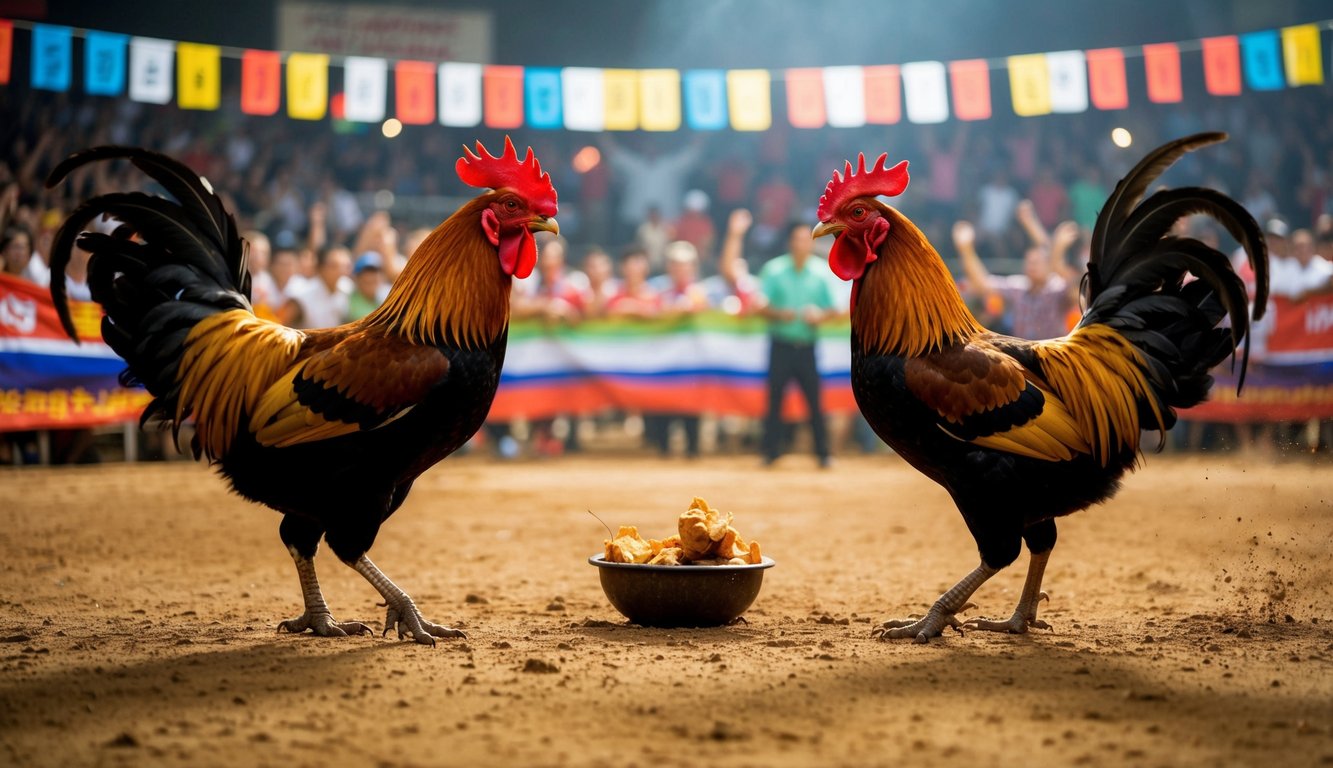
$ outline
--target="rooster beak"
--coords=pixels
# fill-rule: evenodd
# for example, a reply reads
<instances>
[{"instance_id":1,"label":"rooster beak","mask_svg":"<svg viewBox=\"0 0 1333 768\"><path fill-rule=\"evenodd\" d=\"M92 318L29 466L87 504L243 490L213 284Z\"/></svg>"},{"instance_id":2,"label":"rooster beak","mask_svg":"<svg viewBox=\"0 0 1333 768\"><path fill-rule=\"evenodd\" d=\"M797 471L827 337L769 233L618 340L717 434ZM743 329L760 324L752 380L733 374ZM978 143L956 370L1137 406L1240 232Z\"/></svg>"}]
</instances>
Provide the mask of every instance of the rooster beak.
<instances>
[{"instance_id":1,"label":"rooster beak","mask_svg":"<svg viewBox=\"0 0 1333 768\"><path fill-rule=\"evenodd\" d=\"M553 218L543 216L539 216L531 220L528 224L528 229L532 232L544 231L559 235L559 227L557 221Z\"/></svg>"},{"instance_id":2,"label":"rooster beak","mask_svg":"<svg viewBox=\"0 0 1333 768\"><path fill-rule=\"evenodd\" d=\"M812 230L812 238L816 239L828 235L838 235L846 229L846 225L836 222L821 222Z\"/></svg>"}]
</instances>

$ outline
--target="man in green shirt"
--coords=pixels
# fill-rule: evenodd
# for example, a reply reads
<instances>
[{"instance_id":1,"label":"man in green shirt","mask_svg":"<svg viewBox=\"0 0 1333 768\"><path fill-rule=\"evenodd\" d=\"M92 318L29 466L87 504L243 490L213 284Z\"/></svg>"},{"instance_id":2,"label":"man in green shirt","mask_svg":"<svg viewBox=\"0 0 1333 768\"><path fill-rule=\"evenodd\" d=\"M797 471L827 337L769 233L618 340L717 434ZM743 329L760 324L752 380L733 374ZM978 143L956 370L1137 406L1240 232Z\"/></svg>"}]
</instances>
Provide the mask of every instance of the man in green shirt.
<instances>
[{"instance_id":1,"label":"man in green shirt","mask_svg":"<svg viewBox=\"0 0 1333 768\"><path fill-rule=\"evenodd\" d=\"M816 363L815 350L818 326L836 315L828 265L822 258L814 255L810 225L793 221L789 227L789 252L767 262L760 271L759 282L765 302L760 312L769 320L770 358L767 377L768 399L762 446L764 465L773 464L783 451L783 426L781 408L788 382L794 381L800 389L808 406L815 453L822 467L830 466L827 430L821 400L821 381Z\"/></svg>"}]
</instances>

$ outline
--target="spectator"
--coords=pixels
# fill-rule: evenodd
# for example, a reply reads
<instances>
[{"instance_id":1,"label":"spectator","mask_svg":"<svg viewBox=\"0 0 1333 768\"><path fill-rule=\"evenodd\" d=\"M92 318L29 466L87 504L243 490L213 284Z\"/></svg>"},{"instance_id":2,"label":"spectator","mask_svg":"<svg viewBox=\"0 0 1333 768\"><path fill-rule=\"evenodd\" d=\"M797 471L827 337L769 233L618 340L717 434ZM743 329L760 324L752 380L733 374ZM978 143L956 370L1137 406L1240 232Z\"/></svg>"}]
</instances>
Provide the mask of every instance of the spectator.
<instances>
[{"instance_id":1,"label":"spectator","mask_svg":"<svg viewBox=\"0 0 1333 768\"><path fill-rule=\"evenodd\" d=\"M1009 181L1008 173L1000 168L996 168L990 175L988 180L977 192L978 213L975 231L977 240L1002 252L1005 250L1007 235L1011 228L1018 205L1021 200L1019 193Z\"/></svg>"},{"instance_id":2,"label":"spectator","mask_svg":"<svg viewBox=\"0 0 1333 768\"><path fill-rule=\"evenodd\" d=\"M762 313L769 321L770 355L767 376L767 404L762 447L764 466L773 465L784 451L782 408L787 385L795 381L808 407L815 454L821 468L831 466L827 429L822 403L822 386L815 354L818 326L836 314L827 263L813 254L813 241L810 228L805 222L793 221L787 226L789 251L767 262L760 272L760 283L765 302Z\"/></svg>"},{"instance_id":3,"label":"spectator","mask_svg":"<svg viewBox=\"0 0 1333 768\"><path fill-rule=\"evenodd\" d=\"M672 235L671 229L658 208L653 207L648 210L645 220L637 228L635 232L635 243L648 255L650 269L655 272L661 270L664 266L664 258L666 245L671 241Z\"/></svg>"},{"instance_id":4,"label":"spectator","mask_svg":"<svg viewBox=\"0 0 1333 768\"><path fill-rule=\"evenodd\" d=\"M348 298L345 322L359 320L372 312L382 304L389 292L389 284L383 279L382 256L374 251L367 251L358 258L353 267L353 279L354 287Z\"/></svg>"},{"instance_id":5,"label":"spectator","mask_svg":"<svg viewBox=\"0 0 1333 768\"><path fill-rule=\"evenodd\" d=\"M350 253L346 248L339 246L326 249L319 254L316 279L305 284L299 293L293 296L299 307L296 327L307 329L332 327L342 324L348 312L348 303L352 288L350 277L352 262Z\"/></svg>"},{"instance_id":6,"label":"spectator","mask_svg":"<svg viewBox=\"0 0 1333 768\"><path fill-rule=\"evenodd\" d=\"M693 245L684 241L677 241L666 246L667 274L657 280L661 282L658 293L661 312L672 317L686 317L707 308L707 298L703 289L697 282L698 255ZM700 419L698 413L665 411L644 413L645 438L664 457L670 454L670 431L673 424L679 422L684 433L686 458L696 458L699 454L699 431Z\"/></svg>"},{"instance_id":7,"label":"spectator","mask_svg":"<svg viewBox=\"0 0 1333 768\"><path fill-rule=\"evenodd\" d=\"M600 246L592 245L586 249L583 264L583 270L588 282L586 296L585 317L600 317L606 314L608 304L620 289L619 281L615 278L613 264L609 255Z\"/></svg>"},{"instance_id":8,"label":"spectator","mask_svg":"<svg viewBox=\"0 0 1333 768\"><path fill-rule=\"evenodd\" d=\"M1077 282L1070 280L1064 256L1069 247L1078 236L1078 227L1071 222L1060 225L1051 244L1034 242L1024 254L1024 273L1020 275L997 276L989 273L977 253L975 231L969 222L961 221L954 224L953 239L970 286L975 290L987 291L1001 296L1010 315L1010 330L1013 335L1029 339L1046 339L1061 336L1068 332L1067 316L1071 308L1077 305Z\"/></svg>"},{"instance_id":9,"label":"spectator","mask_svg":"<svg viewBox=\"0 0 1333 768\"><path fill-rule=\"evenodd\" d=\"M620 289L607 304L607 313L612 316L627 317L650 318L658 314L661 304L660 298L648 283L650 271L646 252L637 247L632 247L624 252L621 257L621 280Z\"/></svg>"},{"instance_id":10,"label":"spectator","mask_svg":"<svg viewBox=\"0 0 1333 768\"><path fill-rule=\"evenodd\" d=\"M746 314L762 304L763 300L757 279L750 273L748 264L743 254L743 241L753 222L751 213L745 209L736 209L730 214L725 235L719 256L718 274L702 282L710 306L717 307L730 314Z\"/></svg>"},{"instance_id":11,"label":"spectator","mask_svg":"<svg viewBox=\"0 0 1333 768\"><path fill-rule=\"evenodd\" d=\"M713 223L708 211L709 205L709 196L701 190L696 189L686 193L684 201L684 211L676 223L673 231L676 239L687 242L693 246L699 256L701 269L712 263L715 234Z\"/></svg>"},{"instance_id":12,"label":"spectator","mask_svg":"<svg viewBox=\"0 0 1333 768\"><path fill-rule=\"evenodd\" d=\"M278 310L286 301L274 278L271 269L272 244L269 238L262 232L255 230L242 232L242 236L248 244L247 253L247 266L251 279L251 302L257 315L271 319L276 319Z\"/></svg>"},{"instance_id":13,"label":"spectator","mask_svg":"<svg viewBox=\"0 0 1333 768\"><path fill-rule=\"evenodd\" d=\"M49 284L49 271L39 255L35 254L31 236L28 230L20 225L10 225L0 236L0 257L3 261L3 268L5 273L42 285Z\"/></svg>"},{"instance_id":14,"label":"spectator","mask_svg":"<svg viewBox=\"0 0 1333 768\"><path fill-rule=\"evenodd\" d=\"M1297 229L1291 235L1288 254L1273 259L1271 264L1270 287L1271 294L1301 303L1312 297L1333 293L1333 263L1316 253L1314 237L1308 229Z\"/></svg>"}]
</instances>

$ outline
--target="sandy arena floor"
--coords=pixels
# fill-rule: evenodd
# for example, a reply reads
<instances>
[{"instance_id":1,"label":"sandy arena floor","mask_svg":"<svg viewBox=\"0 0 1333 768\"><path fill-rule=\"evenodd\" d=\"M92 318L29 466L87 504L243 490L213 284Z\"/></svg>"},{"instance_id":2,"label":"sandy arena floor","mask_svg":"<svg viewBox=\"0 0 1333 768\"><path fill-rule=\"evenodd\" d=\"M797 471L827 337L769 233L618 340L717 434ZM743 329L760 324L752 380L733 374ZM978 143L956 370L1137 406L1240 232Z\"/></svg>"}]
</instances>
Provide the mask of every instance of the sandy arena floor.
<instances>
[{"instance_id":1,"label":"sandy arena floor","mask_svg":"<svg viewBox=\"0 0 1333 768\"><path fill-rule=\"evenodd\" d=\"M976 563L974 545L945 494L894 457L847 459L820 473L808 457L788 457L772 472L741 456L694 463L588 458L504 464L471 457L449 460L422 478L406 505L383 530L372 556L436 621L466 628L471 637L430 648L376 636L329 639L274 634L277 621L299 614L299 585L277 534L278 516L229 495L209 470L187 463L0 472L0 765L450 765L751 766L892 764L1178 766L1333 765L1333 488L1328 464L1243 465L1238 459L1152 457L1113 503L1065 520L1047 576L1049 634L952 633L925 646L870 639L871 622L919 611ZM695 493L737 516L737 527L777 560L745 625L708 630L652 630L626 625L606 601L586 556L599 550L606 532L587 513L664 535ZM383 621L371 587L324 552L318 562L333 614L343 620ZM1021 587L1025 558L978 592L976 614L1008 617Z\"/></svg>"}]
</instances>

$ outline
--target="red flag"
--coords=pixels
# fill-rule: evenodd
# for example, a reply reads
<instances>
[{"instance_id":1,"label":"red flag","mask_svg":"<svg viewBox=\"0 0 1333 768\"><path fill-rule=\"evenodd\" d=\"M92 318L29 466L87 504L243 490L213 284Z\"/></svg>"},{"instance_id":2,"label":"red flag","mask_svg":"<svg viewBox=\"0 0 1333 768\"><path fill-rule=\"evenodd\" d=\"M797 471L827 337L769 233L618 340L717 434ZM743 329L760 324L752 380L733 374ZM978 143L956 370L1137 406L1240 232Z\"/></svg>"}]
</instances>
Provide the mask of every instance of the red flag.
<instances>
[{"instance_id":1,"label":"red flag","mask_svg":"<svg viewBox=\"0 0 1333 768\"><path fill-rule=\"evenodd\" d=\"M884 65L882 66L868 66L863 69L865 93L865 116L867 124L897 124L901 118L901 84L900 71L898 65Z\"/></svg>"},{"instance_id":2,"label":"red flag","mask_svg":"<svg viewBox=\"0 0 1333 768\"><path fill-rule=\"evenodd\" d=\"M257 115L273 115L278 111L281 98L281 61L279 52L256 50L246 50L242 58L241 107L243 113Z\"/></svg>"},{"instance_id":3,"label":"red flag","mask_svg":"<svg viewBox=\"0 0 1333 768\"><path fill-rule=\"evenodd\" d=\"M1093 105L1102 110L1125 109L1128 105L1128 93L1123 52L1116 48L1086 50L1090 95Z\"/></svg>"},{"instance_id":4,"label":"red flag","mask_svg":"<svg viewBox=\"0 0 1333 768\"><path fill-rule=\"evenodd\" d=\"M982 120L991 118L990 73L986 61L982 59L949 62L949 67L954 113L959 120Z\"/></svg>"},{"instance_id":5,"label":"red flag","mask_svg":"<svg viewBox=\"0 0 1333 768\"><path fill-rule=\"evenodd\" d=\"M434 124L436 117L436 104L435 85L437 77L437 65L431 62L413 61L399 61L395 67L395 100L397 117L402 123L412 125L425 125Z\"/></svg>"},{"instance_id":6,"label":"red flag","mask_svg":"<svg viewBox=\"0 0 1333 768\"><path fill-rule=\"evenodd\" d=\"M484 122L487 127L501 129L521 128L524 118L524 71L522 66L493 66L485 66L483 73Z\"/></svg>"},{"instance_id":7,"label":"red flag","mask_svg":"<svg viewBox=\"0 0 1333 768\"><path fill-rule=\"evenodd\" d=\"M825 100L822 70L817 68L805 68L801 69L787 69L786 74L786 93L789 121L794 128L822 128L826 123Z\"/></svg>"},{"instance_id":8,"label":"red flag","mask_svg":"<svg viewBox=\"0 0 1333 768\"><path fill-rule=\"evenodd\" d=\"M7 20L0 20L0 84L6 84L10 82L12 51L13 27L11 22Z\"/></svg>"},{"instance_id":9,"label":"red flag","mask_svg":"<svg viewBox=\"0 0 1333 768\"><path fill-rule=\"evenodd\" d=\"M1242 90L1242 82L1239 37L1235 36L1205 38L1202 42L1202 52L1206 89L1211 95L1240 95Z\"/></svg>"},{"instance_id":10,"label":"red flag","mask_svg":"<svg viewBox=\"0 0 1333 768\"><path fill-rule=\"evenodd\" d=\"M1143 46L1148 98L1155 103L1175 103L1182 100L1181 71L1179 49L1175 43L1163 43Z\"/></svg>"}]
</instances>

